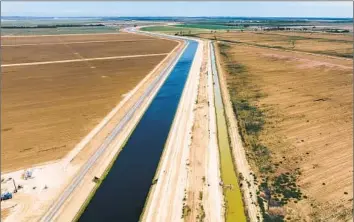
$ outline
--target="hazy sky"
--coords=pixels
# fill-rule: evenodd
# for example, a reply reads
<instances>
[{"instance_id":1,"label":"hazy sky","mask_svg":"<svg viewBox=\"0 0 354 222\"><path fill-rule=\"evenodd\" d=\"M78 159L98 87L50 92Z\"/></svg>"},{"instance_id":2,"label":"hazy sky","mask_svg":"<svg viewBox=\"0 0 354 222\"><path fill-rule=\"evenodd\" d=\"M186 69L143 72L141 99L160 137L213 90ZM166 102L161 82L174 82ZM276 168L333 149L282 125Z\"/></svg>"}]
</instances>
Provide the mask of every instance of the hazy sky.
<instances>
[{"instance_id":1,"label":"hazy sky","mask_svg":"<svg viewBox=\"0 0 354 222\"><path fill-rule=\"evenodd\" d=\"M172 2L162 1L148 2L150 1L136 2L95 2L91 1L87 2L83 1L77 2L47 2L43 1L39 2L26 2L22 1L12 2L1 2L1 14L4 16L11 16L15 15L20 16L247 16L270 17L353 17L353 4L351 1L343 2L339 1L325 2L314 1L310 2L281 2L277 1L269 2L232 2L228 1L222 2L205 1L185 2L176 1Z\"/></svg>"}]
</instances>

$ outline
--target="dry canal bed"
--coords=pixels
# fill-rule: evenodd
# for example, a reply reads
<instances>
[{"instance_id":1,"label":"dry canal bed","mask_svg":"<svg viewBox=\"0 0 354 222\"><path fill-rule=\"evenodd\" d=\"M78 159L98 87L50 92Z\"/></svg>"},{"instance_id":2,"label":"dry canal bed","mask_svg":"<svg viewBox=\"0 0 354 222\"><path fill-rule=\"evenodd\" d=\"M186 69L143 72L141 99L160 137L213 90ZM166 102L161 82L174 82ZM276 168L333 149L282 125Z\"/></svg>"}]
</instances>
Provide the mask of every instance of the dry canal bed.
<instances>
[{"instance_id":1,"label":"dry canal bed","mask_svg":"<svg viewBox=\"0 0 354 222\"><path fill-rule=\"evenodd\" d=\"M1 110L2 114L1 153L2 158L1 165L3 172L31 166L40 163L61 158L77 144L105 115L123 99L125 94L131 90L176 46L177 42L130 34L111 34L107 35L82 35L23 37L2 38L2 44L25 44L37 43L48 38L47 42L54 42L60 38L65 42L80 41L79 48L80 58L97 58L121 55L132 55L141 54L147 57L139 57L102 60L80 61L58 64L53 63L49 64L7 67L2 67L2 103ZM36 61L50 61L65 59L78 58L76 52L70 50L73 44L64 45L61 43L53 45L2 47L2 62L8 64ZM127 40L138 40L135 42L128 42L124 41L92 43L95 39L111 41L112 39ZM60 53L56 52L57 47L62 47ZM155 52L161 53L161 55L149 55ZM29 46L33 52L27 51ZM12 42L8 39L17 39Z\"/></svg>"}]
</instances>

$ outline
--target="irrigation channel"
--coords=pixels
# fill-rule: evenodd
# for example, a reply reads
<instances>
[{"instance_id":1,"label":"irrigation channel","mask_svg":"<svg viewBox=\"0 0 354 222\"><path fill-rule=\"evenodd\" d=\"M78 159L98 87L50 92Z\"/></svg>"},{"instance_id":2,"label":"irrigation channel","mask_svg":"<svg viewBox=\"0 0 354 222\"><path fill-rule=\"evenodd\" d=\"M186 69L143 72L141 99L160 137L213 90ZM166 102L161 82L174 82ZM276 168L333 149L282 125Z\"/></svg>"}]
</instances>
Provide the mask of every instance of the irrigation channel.
<instances>
[{"instance_id":1,"label":"irrigation channel","mask_svg":"<svg viewBox=\"0 0 354 222\"><path fill-rule=\"evenodd\" d=\"M241 191L238 182L236 167L234 166L234 162L232 156L228 135L227 125L225 115L224 107L221 93L220 88L220 84L217 70L216 65L214 48L212 43L210 43L210 53L212 69L212 74L214 83L215 105L216 115L217 121L217 136L220 155L220 160L221 178L223 182L223 190L225 202L225 221L234 222L234 221L241 222L246 222L247 220L245 215Z\"/></svg>"},{"instance_id":2,"label":"irrigation channel","mask_svg":"<svg viewBox=\"0 0 354 222\"><path fill-rule=\"evenodd\" d=\"M178 61L173 69L144 114L118 156L108 174L94 195L78 221L82 222L99 221L114 221L135 222L139 221L148 194L162 153L184 88L198 45L196 41L188 41L189 44Z\"/></svg>"}]
</instances>

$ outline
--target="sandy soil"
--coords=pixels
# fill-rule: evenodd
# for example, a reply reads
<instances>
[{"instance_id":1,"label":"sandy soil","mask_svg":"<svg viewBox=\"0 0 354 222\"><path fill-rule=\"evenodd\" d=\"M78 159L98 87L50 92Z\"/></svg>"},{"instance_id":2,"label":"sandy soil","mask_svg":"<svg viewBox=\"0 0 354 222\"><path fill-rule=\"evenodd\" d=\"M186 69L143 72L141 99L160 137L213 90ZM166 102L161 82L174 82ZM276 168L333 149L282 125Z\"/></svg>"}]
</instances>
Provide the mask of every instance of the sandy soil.
<instances>
[{"instance_id":1,"label":"sandy soil","mask_svg":"<svg viewBox=\"0 0 354 222\"><path fill-rule=\"evenodd\" d=\"M308 197L296 203L292 202L284 208L290 221L346 221L352 219L351 213L352 205L353 158L352 99L353 94L352 83L352 60L311 55L241 45L231 44L232 48L229 55L233 62L244 65L247 71L249 88L260 92L263 96L254 104L260 107L266 116L266 124L260 138L262 143L269 148L272 154L272 162L280 164L276 173L298 168L302 171L298 180L301 190ZM232 84L232 77L226 75L228 83Z\"/></svg>"},{"instance_id":2,"label":"sandy soil","mask_svg":"<svg viewBox=\"0 0 354 222\"><path fill-rule=\"evenodd\" d=\"M208 107L208 94L207 90L208 78L208 59L207 41L203 42L203 43L203 61L201 69L196 106L194 112L194 122L192 130L192 141L190 147L190 153L188 167L188 178L186 190L185 213L185 221L196 221L202 218L206 221L210 221L210 218L205 218L205 209L204 205L205 199L204 199L207 192L207 179L206 175L208 147L209 143L208 136L209 138L209 127L208 122L209 118Z\"/></svg>"},{"instance_id":3,"label":"sandy soil","mask_svg":"<svg viewBox=\"0 0 354 222\"><path fill-rule=\"evenodd\" d=\"M202 41L198 47L181 99L162 157L155 177L157 182L150 191L142 218L143 221L182 221L182 216L183 201L185 194L185 190L184 190L187 180L187 165L189 165L189 149L191 142L191 134L194 117L194 113L193 111L197 97L198 85L201 64L202 60L203 46Z\"/></svg>"},{"instance_id":4,"label":"sandy soil","mask_svg":"<svg viewBox=\"0 0 354 222\"><path fill-rule=\"evenodd\" d=\"M152 71L129 93L124 94L124 98L111 113L110 119L105 118L97 127L91 131L85 139L91 138L90 143L79 143L76 148L78 152L69 154L70 158L65 158L61 161L51 164L34 168L34 179L26 180L21 179L22 170L3 175L1 176L15 178L18 184L24 184L26 189L16 194L12 200L1 203L2 211L9 211L11 206L11 214L6 221L37 221L38 219L61 192L75 174L81 165L93 151L101 143L111 130L122 117L129 107L131 107L158 74L164 67L168 60L172 59L176 54L181 45L180 45ZM144 101L143 109L140 110L128 125L122 134L117 137L117 141L111 145L111 147L101 158L96 166L91 169L91 171L81 184L77 195L73 197L67 210L62 212L62 218L67 221L75 215L95 185L92 181L92 175L101 176L111 161L118 153L121 144L133 128L149 103L153 99L151 94L148 100ZM2 184L2 188L11 189L11 184L7 185ZM96 128L101 128L99 132ZM84 152L80 152L84 148ZM43 188L47 185L47 189ZM32 188L36 185L36 189ZM135 65L132 65L133 70Z\"/></svg>"}]
</instances>

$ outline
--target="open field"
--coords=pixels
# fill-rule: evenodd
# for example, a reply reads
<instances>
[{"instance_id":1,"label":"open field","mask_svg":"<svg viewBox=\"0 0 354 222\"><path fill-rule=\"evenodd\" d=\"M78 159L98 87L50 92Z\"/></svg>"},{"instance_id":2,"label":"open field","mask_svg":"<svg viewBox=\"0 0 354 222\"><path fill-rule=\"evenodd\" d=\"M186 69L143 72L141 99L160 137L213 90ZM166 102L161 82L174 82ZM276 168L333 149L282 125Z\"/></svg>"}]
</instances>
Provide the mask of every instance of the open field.
<instances>
[{"instance_id":1,"label":"open field","mask_svg":"<svg viewBox=\"0 0 354 222\"><path fill-rule=\"evenodd\" d=\"M6 36L31 35L46 35L50 34L54 35L65 34L81 34L86 33L86 34L107 33L116 33L119 31L119 27L103 26L95 26L91 27L71 27L49 28L12 28L10 29L2 28L1 33L2 36Z\"/></svg>"},{"instance_id":2,"label":"open field","mask_svg":"<svg viewBox=\"0 0 354 222\"><path fill-rule=\"evenodd\" d=\"M353 159L352 98L353 94L352 83L352 60L290 52L241 44L219 43L220 54L233 107L238 119L240 131L248 159L253 169L257 173L255 177L260 190L259 204L264 212L263 217L283 218L287 221L348 221L352 219L352 201ZM271 207L267 211L267 204Z\"/></svg>"},{"instance_id":3,"label":"open field","mask_svg":"<svg viewBox=\"0 0 354 222\"><path fill-rule=\"evenodd\" d=\"M149 26L151 27L147 27L141 28L142 31L157 32L159 32L169 34L181 33L181 32L185 34L192 34L209 33L210 31L206 29L195 28L193 27L174 26Z\"/></svg>"},{"instance_id":4,"label":"open field","mask_svg":"<svg viewBox=\"0 0 354 222\"><path fill-rule=\"evenodd\" d=\"M111 40L103 40L99 42L76 42L66 43L58 42L57 44L35 45L5 46L2 47L2 64L7 65L7 64L26 63L35 62L52 61L76 59L89 58L109 57L114 56L136 55L151 54L165 53L170 51L174 48L175 44L168 40L156 40L151 38L132 40L134 41L129 41L129 34L125 40L119 40L115 41Z\"/></svg>"},{"instance_id":5,"label":"open field","mask_svg":"<svg viewBox=\"0 0 354 222\"><path fill-rule=\"evenodd\" d=\"M237 26L231 26L220 24L210 24L196 23L194 24L187 24L175 25L175 27L188 28L198 29L213 30L220 30L237 29L241 29L241 27Z\"/></svg>"},{"instance_id":6,"label":"open field","mask_svg":"<svg viewBox=\"0 0 354 222\"><path fill-rule=\"evenodd\" d=\"M231 32L200 34L199 37L215 40L227 41L233 43L244 43L248 45L261 46L261 47L283 49L305 52L315 53L335 56L352 58L353 50L353 40L351 35L343 34L345 35L323 34L313 34L318 37L308 36L303 33L298 34L297 32L289 33L291 32L270 32L272 33L264 32Z\"/></svg>"},{"instance_id":7,"label":"open field","mask_svg":"<svg viewBox=\"0 0 354 222\"><path fill-rule=\"evenodd\" d=\"M280 35L296 37L301 37L313 39L321 39L326 40L324 39L331 40L337 40L342 41L340 40L352 42L353 40L353 33L343 34L337 34L333 33L333 34L328 33L314 32L279 32L273 31L275 32L266 32L267 34L276 35Z\"/></svg>"},{"instance_id":8,"label":"open field","mask_svg":"<svg viewBox=\"0 0 354 222\"><path fill-rule=\"evenodd\" d=\"M60 44L80 42L99 41L131 41L145 39L155 39L148 36L129 34L131 33L112 33L106 34L97 34L96 35L88 34L52 35L27 36L10 36L1 38L1 42L2 46L16 45L27 44Z\"/></svg>"},{"instance_id":9,"label":"open field","mask_svg":"<svg viewBox=\"0 0 354 222\"><path fill-rule=\"evenodd\" d=\"M13 170L61 158L69 151L114 107L123 99L125 94L132 90L166 55L152 55L144 57L90 61L83 61L60 64L52 64L10 67L2 67L2 156L2 172ZM129 46L130 50L134 50L136 45L146 50L145 52L141 49L140 54L150 54L148 50L156 50L167 53L178 43L171 41L156 39L155 41L141 42ZM96 51L89 51L84 46L93 46L89 44L80 44L81 52L87 52L84 57L98 57L107 55L116 56L112 50L96 48ZM129 54L129 49L119 48L122 43L125 47L125 43L117 42L115 48L120 55ZM4 49L2 55L10 62L10 58ZM155 48L160 42L165 48ZM41 54L37 47L36 54ZM22 46L18 49L27 48ZM35 41L35 37L30 37Z\"/></svg>"}]
</instances>

